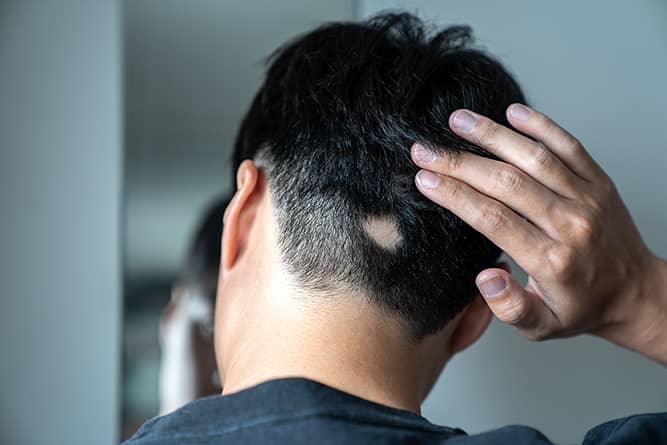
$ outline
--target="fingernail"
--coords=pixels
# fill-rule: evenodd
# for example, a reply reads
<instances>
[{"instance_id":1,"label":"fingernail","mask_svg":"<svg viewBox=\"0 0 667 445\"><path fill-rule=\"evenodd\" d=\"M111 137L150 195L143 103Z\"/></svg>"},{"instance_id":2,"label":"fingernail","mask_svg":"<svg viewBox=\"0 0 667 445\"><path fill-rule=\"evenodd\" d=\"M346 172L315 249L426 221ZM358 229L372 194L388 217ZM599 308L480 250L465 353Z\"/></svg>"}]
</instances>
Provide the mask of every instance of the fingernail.
<instances>
[{"instance_id":1,"label":"fingernail","mask_svg":"<svg viewBox=\"0 0 667 445\"><path fill-rule=\"evenodd\" d=\"M505 279L500 275L494 275L489 278L484 279L484 280L477 283L478 288L484 297L490 298L498 296L504 292L507 288L507 283Z\"/></svg>"},{"instance_id":2,"label":"fingernail","mask_svg":"<svg viewBox=\"0 0 667 445\"><path fill-rule=\"evenodd\" d=\"M509 108L509 114L514 118L521 121L525 121L531 116L532 112L529 108L523 105L519 104L512 104Z\"/></svg>"},{"instance_id":3,"label":"fingernail","mask_svg":"<svg viewBox=\"0 0 667 445\"><path fill-rule=\"evenodd\" d=\"M423 170L417 173L417 180L422 188L430 190L431 189L435 189L438 185L440 181L440 177L432 172L425 170Z\"/></svg>"},{"instance_id":4,"label":"fingernail","mask_svg":"<svg viewBox=\"0 0 667 445\"><path fill-rule=\"evenodd\" d=\"M455 113L452 121L452 125L456 128L463 132L467 133L471 131L475 125L477 118L469 112L465 111L459 111Z\"/></svg>"},{"instance_id":5,"label":"fingernail","mask_svg":"<svg viewBox=\"0 0 667 445\"><path fill-rule=\"evenodd\" d=\"M412 155L414 160L418 162L424 163L428 163L433 162L436 158L436 154L432 151L427 149L422 145L416 142L412 147Z\"/></svg>"}]
</instances>

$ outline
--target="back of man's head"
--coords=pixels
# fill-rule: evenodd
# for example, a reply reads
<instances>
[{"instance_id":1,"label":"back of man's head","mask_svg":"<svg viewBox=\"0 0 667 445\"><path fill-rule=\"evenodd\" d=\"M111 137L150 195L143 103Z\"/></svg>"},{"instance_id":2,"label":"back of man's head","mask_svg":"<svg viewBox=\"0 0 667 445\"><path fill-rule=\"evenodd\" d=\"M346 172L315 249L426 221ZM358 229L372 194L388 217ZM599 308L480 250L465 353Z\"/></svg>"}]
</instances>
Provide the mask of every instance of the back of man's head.
<instances>
[{"instance_id":1,"label":"back of man's head","mask_svg":"<svg viewBox=\"0 0 667 445\"><path fill-rule=\"evenodd\" d=\"M489 155L455 136L447 127L449 114L459 108L467 108L506 124L505 109L512 103L525 101L519 86L497 61L480 51L470 47L471 35L468 27L452 27L431 35L419 19L409 14L382 15L361 23L331 23L304 35L282 47L271 57L267 76L240 128L233 159L236 169L244 159L254 159L267 173L279 230L279 248L287 270L304 290L324 296L349 291L359 293L402 322L413 337L422 337L437 332L476 296L474 278L479 271L494 264L500 253L497 247L448 211L423 198L413 182L418 168L410 161L410 147L415 141L436 150L454 153L464 150Z\"/></svg>"}]
</instances>

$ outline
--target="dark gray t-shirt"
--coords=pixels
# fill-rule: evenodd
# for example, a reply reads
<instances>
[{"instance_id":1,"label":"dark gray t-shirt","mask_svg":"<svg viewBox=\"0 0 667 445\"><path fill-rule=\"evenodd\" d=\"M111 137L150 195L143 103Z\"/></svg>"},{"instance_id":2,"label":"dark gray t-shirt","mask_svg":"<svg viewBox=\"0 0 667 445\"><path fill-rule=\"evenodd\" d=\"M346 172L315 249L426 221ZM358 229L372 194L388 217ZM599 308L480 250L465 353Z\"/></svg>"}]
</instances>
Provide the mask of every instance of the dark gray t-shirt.
<instances>
[{"instance_id":1,"label":"dark gray t-shirt","mask_svg":"<svg viewBox=\"0 0 667 445\"><path fill-rule=\"evenodd\" d=\"M541 445L552 444L543 434L536 430L525 426L510 426L476 435L467 435L463 430L435 425L415 413L374 403L310 380L299 378L286 378L263 383L240 392L225 396L213 396L195 401L168 415L151 419L124 445L219 444L438 444L456 445L521 444ZM667 413L638 415L605 423L588 432L583 441L584 445L657 444L667 445Z\"/></svg>"}]
</instances>

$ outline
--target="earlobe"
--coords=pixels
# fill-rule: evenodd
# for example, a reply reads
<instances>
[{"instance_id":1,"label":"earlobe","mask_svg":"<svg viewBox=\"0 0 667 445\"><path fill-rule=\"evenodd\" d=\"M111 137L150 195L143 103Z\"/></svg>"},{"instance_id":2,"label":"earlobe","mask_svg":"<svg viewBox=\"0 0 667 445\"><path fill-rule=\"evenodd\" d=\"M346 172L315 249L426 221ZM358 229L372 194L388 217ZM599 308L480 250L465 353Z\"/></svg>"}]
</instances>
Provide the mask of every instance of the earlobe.
<instances>
[{"instance_id":1,"label":"earlobe","mask_svg":"<svg viewBox=\"0 0 667 445\"><path fill-rule=\"evenodd\" d=\"M462 351L471 345L479 339L489 326L492 317L492 313L485 301L479 294L464 310L455 329L450 338L450 353L454 354Z\"/></svg>"},{"instance_id":2,"label":"earlobe","mask_svg":"<svg viewBox=\"0 0 667 445\"><path fill-rule=\"evenodd\" d=\"M460 317L459 322L451 337L450 346L451 353L454 354L462 351L474 343L481 337L488 327L492 318L492 312L481 295L479 293L470 305L466 307ZM505 261L496 263L496 267L511 273L511 266Z\"/></svg>"},{"instance_id":3,"label":"earlobe","mask_svg":"<svg viewBox=\"0 0 667 445\"><path fill-rule=\"evenodd\" d=\"M235 261L244 238L244 232L248 227L243 227L242 220L248 205L251 197L256 189L258 180L258 169L251 160L245 160L239 167L237 173L237 190L226 210L224 216L224 227L222 239L221 268L224 271L230 269Z\"/></svg>"}]
</instances>

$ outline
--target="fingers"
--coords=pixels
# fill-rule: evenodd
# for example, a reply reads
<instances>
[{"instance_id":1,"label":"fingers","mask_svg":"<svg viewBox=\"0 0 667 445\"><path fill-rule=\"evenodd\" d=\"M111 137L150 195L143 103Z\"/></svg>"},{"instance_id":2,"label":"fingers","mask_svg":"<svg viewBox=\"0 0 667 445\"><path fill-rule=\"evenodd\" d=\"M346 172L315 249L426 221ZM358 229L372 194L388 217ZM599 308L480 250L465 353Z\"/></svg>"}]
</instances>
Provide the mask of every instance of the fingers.
<instances>
[{"instance_id":1,"label":"fingers","mask_svg":"<svg viewBox=\"0 0 667 445\"><path fill-rule=\"evenodd\" d=\"M475 229L483 234L513 258L525 270L534 270L535 262L538 257L534 253L545 251L553 244L553 240L544 232L502 204L477 191L465 183L452 177L439 175L427 170L422 170L417 174L416 182L418 189L428 198L451 211Z\"/></svg>"},{"instance_id":2,"label":"fingers","mask_svg":"<svg viewBox=\"0 0 667 445\"><path fill-rule=\"evenodd\" d=\"M560 210L562 206L569 206L567 202L561 202L561 198L517 168L506 163L485 158L466 152L448 155L439 155L419 144L414 144L411 150L414 162L420 167L455 178L468 184L480 192L505 204L520 215L530 220L535 225L543 229L552 236L557 236L557 228L555 223L558 219L558 215L554 214L554 210Z\"/></svg>"},{"instance_id":3,"label":"fingers","mask_svg":"<svg viewBox=\"0 0 667 445\"><path fill-rule=\"evenodd\" d=\"M581 187L583 180L570 170L557 156L544 146L514 131L496 123L485 117L467 110L456 110L450 117L449 124L452 130L463 138L483 148L509 163L517 167L559 195L572 198L576 196L576 190Z\"/></svg>"},{"instance_id":4,"label":"fingers","mask_svg":"<svg viewBox=\"0 0 667 445\"><path fill-rule=\"evenodd\" d=\"M535 294L526 290L507 272L498 268L483 270L476 279L476 283L481 293L491 310L498 319L519 329L527 337L533 340L541 340L547 338L548 334L557 330L558 321L548 306Z\"/></svg>"},{"instance_id":5,"label":"fingers","mask_svg":"<svg viewBox=\"0 0 667 445\"><path fill-rule=\"evenodd\" d=\"M546 115L521 104L513 104L508 107L506 114L509 122L517 129L523 133L541 142L552 152L572 171L585 180L592 181L604 174L601 168L591 157L579 141L571 134Z\"/></svg>"}]
</instances>

